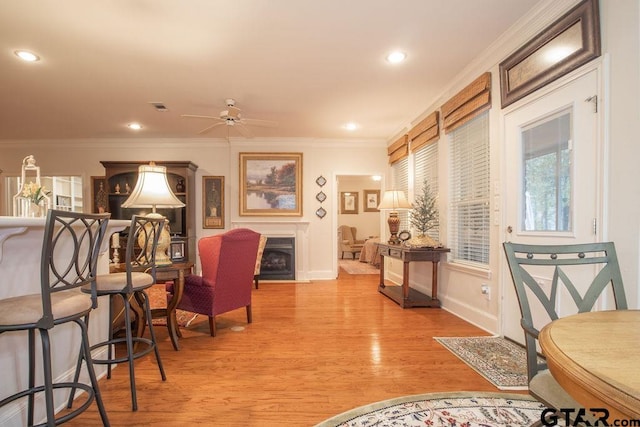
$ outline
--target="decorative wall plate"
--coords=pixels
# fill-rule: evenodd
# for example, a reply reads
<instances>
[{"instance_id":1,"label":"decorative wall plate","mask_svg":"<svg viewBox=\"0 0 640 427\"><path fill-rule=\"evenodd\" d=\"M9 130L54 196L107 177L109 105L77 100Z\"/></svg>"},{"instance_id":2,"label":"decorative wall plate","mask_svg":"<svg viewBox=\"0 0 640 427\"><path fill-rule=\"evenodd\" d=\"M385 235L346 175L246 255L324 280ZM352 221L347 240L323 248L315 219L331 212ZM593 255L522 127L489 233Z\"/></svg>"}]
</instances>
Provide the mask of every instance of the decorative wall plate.
<instances>
[{"instance_id":1,"label":"decorative wall plate","mask_svg":"<svg viewBox=\"0 0 640 427\"><path fill-rule=\"evenodd\" d=\"M318 201L322 203L327 197L325 193L321 191L318 194L317 192L316 198Z\"/></svg>"},{"instance_id":2,"label":"decorative wall plate","mask_svg":"<svg viewBox=\"0 0 640 427\"><path fill-rule=\"evenodd\" d=\"M320 207L320 208L316 210L316 215L321 219L325 216L327 212L326 211L324 208Z\"/></svg>"},{"instance_id":3,"label":"decorative wall plate","mask_svg":"<svg viewBox=\"0 0 640 427\"><path fill-rule=\"evenodd\" d=\"M325 185L327 181L326 180L321 174L316 180L317 185L321 187Z\"/></svg>"}]
</instances>

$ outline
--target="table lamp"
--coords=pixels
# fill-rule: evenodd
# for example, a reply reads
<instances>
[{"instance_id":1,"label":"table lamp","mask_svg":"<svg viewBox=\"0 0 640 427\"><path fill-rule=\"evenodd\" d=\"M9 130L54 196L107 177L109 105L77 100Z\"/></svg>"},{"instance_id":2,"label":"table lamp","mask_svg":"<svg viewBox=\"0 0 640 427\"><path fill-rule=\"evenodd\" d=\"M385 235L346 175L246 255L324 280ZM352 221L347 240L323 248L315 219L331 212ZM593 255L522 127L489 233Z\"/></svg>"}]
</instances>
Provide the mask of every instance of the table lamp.
<instances>
[{"instance_id":1,"label":"table lamp","mask_svg":"<svg viewBox=\"0 0 640 427\"><path fill-rule=\"evenodd\" d=\"M171 190L168 183L166 173L166 167L162 166L157 166L154 161L148 164L139 166L139 171L136 185L128 198L122 205L123 208L151 208L152 212L146 215L152 217L163 217L161 214L156 212L157 207L166 208L180 208L186 205L176 197ZM169 265L172 263L167 251L171 243L171 239L168 222L167 222L160 235L156 252L156 265Z\"/></svg>"},{"instance_id":2,"label":"table lamp","mask_svg":"<svg viewBox=\"0 0 640 427\"><path fill-rule=\"evenodd\" d=\"M389 190L384 193L382 201L378 206L378 210L392 210L389 214L388 223L390 233L390 237L388 241L389 244L399 244L400 240L397 235L399 230L400 222L397 210L400 209L410 209L412 206L407 200L403 192L399 190Z\"/></svg>"}]
</instances>

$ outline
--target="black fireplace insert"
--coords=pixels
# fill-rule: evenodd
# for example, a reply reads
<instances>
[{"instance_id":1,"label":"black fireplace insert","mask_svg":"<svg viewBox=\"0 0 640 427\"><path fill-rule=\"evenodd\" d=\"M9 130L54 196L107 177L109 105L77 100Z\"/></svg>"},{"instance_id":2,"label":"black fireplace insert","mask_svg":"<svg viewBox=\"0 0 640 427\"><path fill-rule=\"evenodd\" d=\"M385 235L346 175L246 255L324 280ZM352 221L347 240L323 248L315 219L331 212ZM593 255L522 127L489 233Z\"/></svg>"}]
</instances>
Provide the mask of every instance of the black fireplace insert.
<instances>
[{"instance_id":1,"label":"black fireplace insert","mask_svg":"<svg viewBox=\"0 0 640 427\"><path fill-rule=\"evenodd\" d=\"M261 266L259 280L295 280L295 237L268 237L262 257L261 262Z\"/></svg>"}]
</instances>

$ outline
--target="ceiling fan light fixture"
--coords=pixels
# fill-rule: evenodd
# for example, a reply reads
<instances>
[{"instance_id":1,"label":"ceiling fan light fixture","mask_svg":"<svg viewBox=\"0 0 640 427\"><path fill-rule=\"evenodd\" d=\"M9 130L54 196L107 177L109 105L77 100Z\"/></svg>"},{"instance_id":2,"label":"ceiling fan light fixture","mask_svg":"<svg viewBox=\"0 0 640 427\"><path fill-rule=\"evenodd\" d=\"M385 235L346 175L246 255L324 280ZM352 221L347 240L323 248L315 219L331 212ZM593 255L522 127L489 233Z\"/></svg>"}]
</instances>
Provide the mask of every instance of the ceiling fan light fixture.
<instances>
[{"instance_id":1,"label":"ceiling fan light fixture","mask_svg":"<svg viewBox=\"0 0 640 427\"><path fill-rule=\"evenodd\" d=\"M135 130L140 130L142 129L142 125L139 123L138 123L132 122L134 123L130 123L126 126L130 129Z\"/></svg>"}]
</instances>

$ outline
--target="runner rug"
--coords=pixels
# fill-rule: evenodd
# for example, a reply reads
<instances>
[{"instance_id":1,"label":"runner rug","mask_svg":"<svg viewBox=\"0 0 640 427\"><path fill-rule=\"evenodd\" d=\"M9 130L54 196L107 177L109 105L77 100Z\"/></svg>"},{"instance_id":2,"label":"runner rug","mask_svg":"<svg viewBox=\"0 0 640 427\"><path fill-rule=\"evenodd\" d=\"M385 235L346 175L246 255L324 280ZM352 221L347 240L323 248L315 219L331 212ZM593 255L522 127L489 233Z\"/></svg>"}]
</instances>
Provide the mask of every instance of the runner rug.
<instances>
[{"instance_id":1,"label":"runner rug","mask_svg":"<svg viewBox=\"0 0 640 427\"><path fill-rule=\"evenodd\" d=\"M379 274L380 270L371 264L358 261L360 260L339 259L339 267L341 268L349 274Z\"/></svg>"},{"instance_id":2,"label":"runner rug","mask_svg":"<svg viewBox=\"0 0 640 427\"><path fill-rule=\"evenodd\" d=\"M501 390L528 390L526 353L524 348L517 344L501 337L434 337L437 341L494 385Z\"/></svg>"},{"instance_id":3,"label":"runner rug","mask_svg":"<svg viewBox=\"0 0 640 427\"><path fill-rule=\"evenodd\" d=\"M316 427L389 427L393 426L414 427L420 426L447 427L506 427L529 426L538 421L545 406L530 396L508 393L460 392L454 393L434 393L409 396L383 401L360 407L343 413L317 424Z\"/></svg>"}]
</instances>

